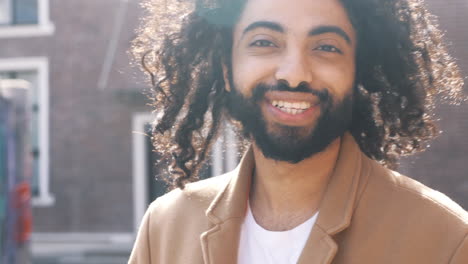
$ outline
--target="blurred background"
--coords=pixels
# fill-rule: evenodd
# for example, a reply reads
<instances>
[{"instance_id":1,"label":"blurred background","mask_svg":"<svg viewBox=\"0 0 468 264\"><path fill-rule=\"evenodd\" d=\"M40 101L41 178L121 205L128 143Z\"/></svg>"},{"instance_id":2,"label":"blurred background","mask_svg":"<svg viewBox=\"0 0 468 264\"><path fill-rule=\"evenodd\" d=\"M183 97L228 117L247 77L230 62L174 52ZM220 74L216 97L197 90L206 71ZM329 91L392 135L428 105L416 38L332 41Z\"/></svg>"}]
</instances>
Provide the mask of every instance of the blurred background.
<instances>
[{"instance_id":1,"label":"blurred background","mask_svg":"<svg viewBox=\"0 0 468 264\"><path fill-rule=\"evenodd\" d=\"M127 52L142 14L138 0L0 0L0 264L89 264L126 263L141 218L149 202L166 191L164 184L153 177L159 172L154 165L155 156L147 133L152 121L151 108L142 92L148 88L143 75L136 67L130 67L130 57ZM434 141L427 152L402 160L400 171L448 195L467 210L468 206L468 140L465 133L468 129L468 104L460 106L442 105L438 108L442 135ZM468 0L426 0L430 11L438 16L453 55L458 61L464 76L468 76ZM224 145L234 141L236 137L227 129L214 147L211 165L204 167L203 177L209 177L233 168L237 162L236 148L230 147L222 151Z\"/></svg>"}]
</instances>

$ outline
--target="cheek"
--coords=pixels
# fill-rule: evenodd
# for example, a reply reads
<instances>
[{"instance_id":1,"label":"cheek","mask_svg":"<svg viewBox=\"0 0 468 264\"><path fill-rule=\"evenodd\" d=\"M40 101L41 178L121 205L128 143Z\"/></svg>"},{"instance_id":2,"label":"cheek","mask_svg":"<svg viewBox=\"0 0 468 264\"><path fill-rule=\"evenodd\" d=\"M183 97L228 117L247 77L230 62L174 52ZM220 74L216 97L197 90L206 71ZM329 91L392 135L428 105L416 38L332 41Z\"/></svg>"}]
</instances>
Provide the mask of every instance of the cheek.
<instances>
[{"instance_id":1,"label":"cheek","mask_svg":"<svg viewBox=\"0 0 468 264\"><path fill-rule=\"evenodd\" d=\"M350 92L354 86L355 76L355 66L353 60L349 60L338 63L331 63L318 65L314 67L315 75L322 83L323 87L330 89L330 92L341 98L346 94Z\"/></svg>"},{"instance_id":2,"label":"cheek","mask_svg":"<svg viewBox=\"0 0 468 264\"><path fill-rule=\"evenodd\" d=\"M236 88L244 94L244 95L249 96L251 95L251 91L258 83L263 82L270 82L269 78L273 77L274 67L275 63L268 59L262 58L243 56L234 56L232 62L232 68L233 80Z\"/></svg>"}]
</instances>

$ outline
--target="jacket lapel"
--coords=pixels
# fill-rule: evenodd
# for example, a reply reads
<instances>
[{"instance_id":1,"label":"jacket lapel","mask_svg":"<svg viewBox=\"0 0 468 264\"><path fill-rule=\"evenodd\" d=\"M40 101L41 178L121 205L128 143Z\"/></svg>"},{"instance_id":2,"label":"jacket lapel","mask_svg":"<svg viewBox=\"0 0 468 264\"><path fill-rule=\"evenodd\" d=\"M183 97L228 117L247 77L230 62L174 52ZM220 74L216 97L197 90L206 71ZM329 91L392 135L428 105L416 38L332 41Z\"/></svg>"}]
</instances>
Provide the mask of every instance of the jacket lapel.
<instances>
[{"instance_id":1,"label":"jacket lapel","mask_svg":"<svg viewBox=\"0 0 468 264\"><path fill-rule=\"evenodd\" d=\"M319 215L316 223L313 228L298 262L300 264L312 263L323 264L328 264L332 262L338 250L338 246L333 236L347 228L350 224L356 199L361 173L362 157L362 153L351 135L346 133L342 139L340 151L334 171L330 179L319 209Z\"/></svg>"},{"instance_id":2,"label":"jacket lapel","mask_svg":"<svg viewBox=\"0 0 468 264\"><path fill-rule=\"evenodd\" d=\"M336 253L338 247L334 240L323 230L315 225L312 230L309 237L308 241L303 250L299 260L298 259L298 264L306 264L315 263L319 264L326 263L331 263Z\"/></svg>"},{"instance_id":3,"label":"jacket lapel","mask_svg":"<svg viewBox=\"0 0 468 264\"><path fill-rule=\"evenodd\" d=\"M239 166L233 171L229 175L231 179L224 189L217 195L206 212L206 215L212 224L212 228L202 234L200 238L201 242L204 260L206 264L236 264L237 260L238 246L241 226L246 213L247 205L250 189L251 178L254 167L254 156L250 148L241 161Z\"/></svg>"},{"instance_id":4,"label":"jacket lapel","mask_svg":"<svg viewBox=\"0 0 468 264\"><path fill-rule=\"evenodd\" d=\"M209 264L215 264L219 263L228 264L237 264L237 251L239 238L240 228L243 218L239 218L237 219L232 219L229 221L217 225L208 231L202 234L200 240L201 238L202 249L203 253L204 263Z\"/></svg>"}]
</instances>

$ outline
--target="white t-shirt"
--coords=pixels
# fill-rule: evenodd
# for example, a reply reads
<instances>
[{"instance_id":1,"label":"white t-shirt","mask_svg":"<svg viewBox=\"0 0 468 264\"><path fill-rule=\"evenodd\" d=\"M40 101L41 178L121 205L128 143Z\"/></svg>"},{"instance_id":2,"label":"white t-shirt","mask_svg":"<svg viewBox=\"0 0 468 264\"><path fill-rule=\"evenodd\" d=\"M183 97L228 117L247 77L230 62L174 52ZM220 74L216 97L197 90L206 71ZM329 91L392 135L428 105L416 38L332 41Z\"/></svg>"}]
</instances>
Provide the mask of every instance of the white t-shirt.
<instances>
[{"instance_id":1,"label":"white t-shirt","mask_svg":"<svg viewBox=\"0 0 468 264\"><path fill-rule=\"evenodd\" d=\"M269 264L290 264L297 263L303 249L318 215L318 212L312 217L300 225L288 231L270 231L266 230L257 224L251 212L250 206L248 205L247 214L241 227L239 248L238 253L238 264L252 264L256 263Z\"/></svg>"}]
</instances>

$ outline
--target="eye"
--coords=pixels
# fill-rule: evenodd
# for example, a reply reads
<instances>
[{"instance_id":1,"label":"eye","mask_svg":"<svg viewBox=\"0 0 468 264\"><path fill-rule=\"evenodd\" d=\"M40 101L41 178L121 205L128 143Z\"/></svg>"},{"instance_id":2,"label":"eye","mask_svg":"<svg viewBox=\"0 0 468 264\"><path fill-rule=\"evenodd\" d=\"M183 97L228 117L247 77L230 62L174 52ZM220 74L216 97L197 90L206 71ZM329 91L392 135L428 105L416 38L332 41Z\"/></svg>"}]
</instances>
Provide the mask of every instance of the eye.
<instances>
[{"instance_id":1,"label":"eye","mask_svg":"<svg viewBox=\"0 0 468 264\"><path fill-rule=\"evenodd\" d=\"M253 42L248 46L255 47L276 47L276 45L270 41L266 40L257 40Z\"/></svg>"},{"instance_id":2,"label":"eye","mask_svg":"<svg viewBox=\"0 0 468 264\"><path fill-rule=\"evenodd\" d=\"M320 46L316 48L316 50L325 51L325 52L338 53L342 54L342 51L334 46L332 45L320 45Z\"/></svg>"}]
</instances>

